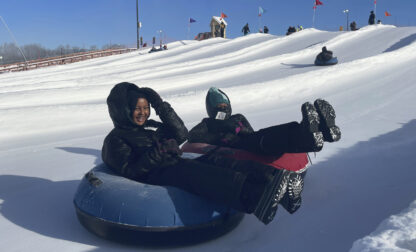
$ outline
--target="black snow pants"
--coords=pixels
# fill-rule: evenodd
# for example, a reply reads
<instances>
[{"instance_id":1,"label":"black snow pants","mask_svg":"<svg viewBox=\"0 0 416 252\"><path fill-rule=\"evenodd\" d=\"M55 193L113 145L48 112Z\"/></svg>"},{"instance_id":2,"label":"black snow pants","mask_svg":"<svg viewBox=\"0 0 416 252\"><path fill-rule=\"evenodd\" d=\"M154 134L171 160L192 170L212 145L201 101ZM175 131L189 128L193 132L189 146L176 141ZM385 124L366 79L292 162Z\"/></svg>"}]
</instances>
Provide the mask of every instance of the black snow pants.
<instances>
[{"instance_id":1,"label":"black snow pants","mask_svg":"<svg viewBox=\"0 0 416 252\"><path fill-rule=\"evenodd\" d=\"M159 169L157 171L150 174L145 182L151 184L173 186L209 199L246 213L252 213L254 210L264 190L267 183L271 180L273 175L278 170L273 167L257 163L253 161L236 160L219 155L212 154L206 155L194 160L188 159L181 159L175 165Z\"/></svg>"},{"instance_id":2,"label":"black snow pants","mask_svg":"<svg viewBox=\"0 0 416 252\"><path fill-rule=\"evenodd\" d=\"M276 156L280 156L286 153L297 153L312 152L312 143L308 134L298 122L291 122L289 123L273 126L242 136L237 143L235 147L255 153Z\"/></svg>"}]
</instances>

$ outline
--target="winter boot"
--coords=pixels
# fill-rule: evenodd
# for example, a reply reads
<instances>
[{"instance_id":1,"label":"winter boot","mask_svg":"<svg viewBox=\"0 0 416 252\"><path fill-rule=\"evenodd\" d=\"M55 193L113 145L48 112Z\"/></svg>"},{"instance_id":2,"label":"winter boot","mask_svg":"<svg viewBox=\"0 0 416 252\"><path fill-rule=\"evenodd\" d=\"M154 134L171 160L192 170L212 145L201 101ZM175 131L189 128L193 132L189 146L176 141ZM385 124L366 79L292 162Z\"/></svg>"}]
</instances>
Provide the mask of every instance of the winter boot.
<instances>
[{"instance_id":1,"label":"winter boot","mask_svg":"<svg viewBox=\"0 0 416 252\"><path fill-rule=\"evenodd\" d=\"M338 126L335 125L335 111L331 105L326 101L322 99L317 99L314 103L314 105L319 115L320 122L319 123L319 130L323 132L324 141L330 142L334 142L340 140L341 136L341 132Z\"/></svg>"},{"instance_id":2,"label":"winter boot","mask_svg":"<svg viewBox=\"0 0 416 252\"><path fill-rule=\"evenodd\" d=\"M323 139L323 135L319 128L320 118L318 113L314 106L311 103L307 102L302 105L301 109L303 118L301 123L302 130L303 132L304 144L307 150L304 152L316 151L320 151L323 147L324 140Z\"/></svg>"},{"instance_id":3,"label":"winter boot","mask_svg":"<svg viewBox=\"0 0 416 252\"><path fill-rule=\"evenodd\" d=\"M303 190L304 182L304 177L306 173L306 171L302 173L291 172L289 179L288 184L287 190L283 198L280 203L288 212L292 214L298 210L301 205L302 201L301 194Z\"/></svg>"},{"instance_id":4,"label":"winter boot","mask_svg":"<svg viewBox=\"0 0 416 252\"><path fill-rule=\"evenodd\" d=\"M272 178L266 185L264 190L256 207L254 211L254 215L261 221L265 224L270 223L273 219L277 211L278 205L281 200L286 192L289 175L289 171L276 169Z\"/></svg>"}]
</instances>

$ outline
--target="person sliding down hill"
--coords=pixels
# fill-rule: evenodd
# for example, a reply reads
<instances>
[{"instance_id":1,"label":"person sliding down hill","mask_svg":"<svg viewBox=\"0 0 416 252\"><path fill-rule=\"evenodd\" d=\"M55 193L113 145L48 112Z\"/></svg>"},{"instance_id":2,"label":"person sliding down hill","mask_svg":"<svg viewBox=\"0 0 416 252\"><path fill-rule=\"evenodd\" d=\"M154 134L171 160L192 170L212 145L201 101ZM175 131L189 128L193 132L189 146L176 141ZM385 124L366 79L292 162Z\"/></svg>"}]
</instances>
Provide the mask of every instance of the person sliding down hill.
<instances>
[{"instance_id":1,"label":"person sliding down hill","mask_svg":"<svg viewBox=\"0 0 416 252\"><path fill-rule=\"evenodd\" d=\"M332 51L328 51L326 47L324 47L326 46L322 47L322 51L317 55L314 63L318 66L322 66L333 65L338 63L337 57L333 57L333 53Z\"/></svg>"},{"instance_id":2,"label":"person sliding down hill","mask_svg":"<svg viewBox=\"0 0 416 252\"><path fill-rule=\"evenodd\" d=\"M273 220L277 210L278 203L284 196L286 188L281 186L290 178L287 170L278 170L273 167L248 161L223 160L216 164L211 164L199 159L194 160L181 158L181 151L179 145L186 140L188 132L183 122L173 109L170 104L163 100L157 92L150 88L140 88L131 83L124 82L114 86L107 99L108 110L115 128L106 136L102 149L102 159L106 165L121 176L144 183L167 186L174 186L237 210L254 215L261 221L266 224ZM150 106L152 106L162 122L148 119L150 115Z\"/></svg>"},{"instance_id":3,"label":"person sliding down hill","mask_svg":"<svg viewBox=\"0 0 416 252\"><path fill-rule=\"evenodd\" d=\"M322 46L322 52L317 55L316 59L322 62L326 62L332 59L333 57L333 53L332 51L328 51L325 45L323 48Z\"/></svg>"},{"instance_id":4,"label":"person sliding down hill","mask_svg":"<svg viewBox=\"0 0 416 252\"><path fill-rule=\"evenodd\" d=\"M206 109L209 117L205 118L198 124L190 130L188 140L191 143L206 143L214 145L223 146L246 150L258 154L275 156L276 158L286 153L296 153L315 152L320 151L323 147L324 141L329 142L334 142L339 140L341 136L340 130L335 124L335 112L333 108L327 101L320 99L316 100L313 105L307 101L301 106L302 116L302 122L292 122L269 127L256 131L254 131L247 119L241 114L236 114L232 115L232 111L230 101L228 97L224 92L217 88L211 87L208 92L206 98ZM288 212L293 213L300 207L301 199L301 193L303 189L303 178L305 174L300 174L292 172L290 175L288 189L280 203ZM205 156L203 161L213 164L224 162L214 152Z\"/></svg>"}]
</instances>

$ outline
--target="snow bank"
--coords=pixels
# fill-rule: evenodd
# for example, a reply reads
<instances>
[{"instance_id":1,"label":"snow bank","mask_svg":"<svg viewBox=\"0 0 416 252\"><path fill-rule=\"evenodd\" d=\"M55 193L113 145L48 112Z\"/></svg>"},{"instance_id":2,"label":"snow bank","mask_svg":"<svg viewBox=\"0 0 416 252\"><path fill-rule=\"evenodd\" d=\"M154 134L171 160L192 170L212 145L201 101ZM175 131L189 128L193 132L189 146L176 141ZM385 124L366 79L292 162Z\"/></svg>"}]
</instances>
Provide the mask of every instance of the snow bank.
<instances>
[{"instance_id":1,"label":"snow bank","mask_svg":"<svg viewBox=\"0 0 416 252\"><path fill-rule=\"evenodd\" d=\"M369 235L359 240L355 241L350 251L351 252L390 252L394 251L399 252L412 252L416 251L416 200L408 208L398 215L394 215L382 222L376 230Z\"/></svg>"}]
</instances>

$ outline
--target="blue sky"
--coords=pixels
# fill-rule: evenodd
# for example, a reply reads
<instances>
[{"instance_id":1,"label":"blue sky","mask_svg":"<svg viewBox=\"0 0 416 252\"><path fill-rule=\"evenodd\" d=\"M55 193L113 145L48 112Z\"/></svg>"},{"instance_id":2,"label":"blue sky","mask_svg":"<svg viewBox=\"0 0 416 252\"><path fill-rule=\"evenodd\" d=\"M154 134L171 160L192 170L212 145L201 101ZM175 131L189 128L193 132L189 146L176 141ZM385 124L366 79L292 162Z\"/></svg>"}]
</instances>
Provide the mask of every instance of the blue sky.
<instances>
[{"instance_id":1,"label":"blue sky","mask_svg":"<svg viewBox=\"0 0 416 252\"><path fill-rule=\"evenodd\" d=\"M105 44L116 43L135 46L136 34L135 22L136 18L136 0L73 0L69 1L57 0L4 0L0 5L0 13L14 34L19 45L35 43L51 49L61 45L78 46L88 48L93 45L100 47ZM259 5L266 10L261 19L261 24L269 27L271 33L277 35L284 35L289 25L302 25L307 28L312 26L313 8L314 0L209 0L139 0L139 18L142 23L140 34L146 42L150 43L153 36L157 36L160 29L164 32L162 37L169 41L187 39L188 35L188 21L190 17L198 21L191 25L189 38L193 38L197 33L209 31L209 23L212 16L218 16L223 12L229 17L225 20L229 23L227 36L231 38L241 36L241 27L248 22L252 32L256 31L259 25L258 10ZM374 8L374 0L321 0L324 5L318 6L315 19L315 28L325 30L338 30L341 25L346 26L346 15L342 12L345 8L350 10L349 17L350 22L354 19L359 27L366 26L370 10ZM377 0L377 19L381 19L383 23L404 26L416 26L416 0ZM4 25L0 22L0 44L12 41ZM388 17L383 16L385 11L391 12L392 16Z\"/></svg>"}]
</instances>

